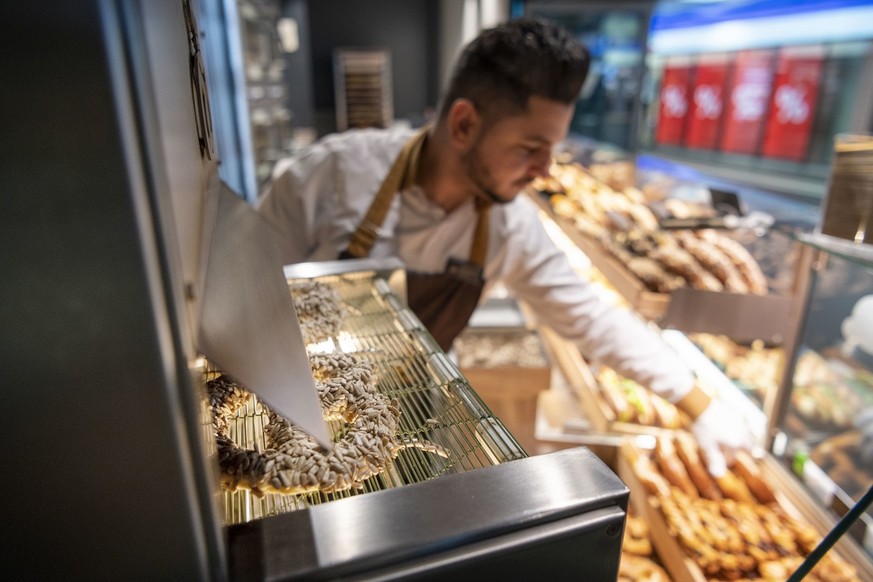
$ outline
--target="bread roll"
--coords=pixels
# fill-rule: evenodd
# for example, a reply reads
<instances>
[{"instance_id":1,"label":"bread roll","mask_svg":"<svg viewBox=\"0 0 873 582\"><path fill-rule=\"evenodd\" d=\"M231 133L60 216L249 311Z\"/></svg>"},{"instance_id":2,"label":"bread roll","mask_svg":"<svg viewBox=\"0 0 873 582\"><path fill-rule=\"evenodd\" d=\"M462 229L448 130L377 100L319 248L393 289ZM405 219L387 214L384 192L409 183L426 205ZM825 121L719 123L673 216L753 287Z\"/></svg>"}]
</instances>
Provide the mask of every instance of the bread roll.
<instances>
[{"instance_id":1,"label":"bread roll","mask_svg":"<svg viewBox=\"0 0 873 582\"><path fill-rule=\"evenodd\" d=\"M733 472L727 471L725 474L715 479L718 486L724 496L733 500L742 502L753 503L755 500L745 483Z\"/></svg>"}]
</instances>

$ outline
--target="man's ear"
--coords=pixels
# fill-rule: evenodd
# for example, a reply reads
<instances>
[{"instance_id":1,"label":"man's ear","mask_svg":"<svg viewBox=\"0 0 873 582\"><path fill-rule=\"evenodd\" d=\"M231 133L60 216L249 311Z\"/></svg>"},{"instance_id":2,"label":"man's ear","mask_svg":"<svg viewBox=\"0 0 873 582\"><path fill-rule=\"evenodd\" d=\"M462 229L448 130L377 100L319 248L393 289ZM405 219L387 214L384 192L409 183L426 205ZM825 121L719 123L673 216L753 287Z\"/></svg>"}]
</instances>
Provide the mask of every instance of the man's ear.
<instances>
[{"instance_id":1,"label":"man's ear","mask_svg":"<svg viewBox=\"0 0 873 582\"><path fill-rule=\"evenodd\" d=\"M465 149L472 145L476 140L481 129L482 119L478 111L472 101L464 98L459 98L454 101L451 106L448 115L448 120L449 132L453 145L461 149Z\"/></svg>"}]
</instances>

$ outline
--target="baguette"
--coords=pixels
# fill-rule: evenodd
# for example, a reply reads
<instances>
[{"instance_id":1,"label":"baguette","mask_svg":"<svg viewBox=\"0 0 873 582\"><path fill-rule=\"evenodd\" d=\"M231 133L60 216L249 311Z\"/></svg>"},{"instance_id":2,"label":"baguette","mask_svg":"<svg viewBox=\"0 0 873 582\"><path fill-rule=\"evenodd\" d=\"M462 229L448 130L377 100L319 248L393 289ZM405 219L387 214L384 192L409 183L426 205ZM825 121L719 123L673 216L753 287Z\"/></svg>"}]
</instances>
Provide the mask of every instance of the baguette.
<instances>
[{"instance_id":1,"label":"baguette","mask_svg":"<svg viewBox=\"0 0 873 582\"><path fill-rule=\"evenodd\" d=\"M678 455L685 467L690 478L696 487L700 495L706 499L715 500L722 500L722 495L718 487L708 472L699 454L697 443L689 433L680 432L675 435L675 444Z\"/></svg>"},{"instance_id":2,"label":"baguette","mask_svg":"<svg viewBox=\"0 0 873 582\"><path fill-rule=\"evenodd\" d=\"M683 464L679 458L673 443L669 437L661 437L657 439L654 453L658 468L670 484L676 487L694 499L699 496L698 491L694 484L691 480Z\"/></svg>"}]
</instances>

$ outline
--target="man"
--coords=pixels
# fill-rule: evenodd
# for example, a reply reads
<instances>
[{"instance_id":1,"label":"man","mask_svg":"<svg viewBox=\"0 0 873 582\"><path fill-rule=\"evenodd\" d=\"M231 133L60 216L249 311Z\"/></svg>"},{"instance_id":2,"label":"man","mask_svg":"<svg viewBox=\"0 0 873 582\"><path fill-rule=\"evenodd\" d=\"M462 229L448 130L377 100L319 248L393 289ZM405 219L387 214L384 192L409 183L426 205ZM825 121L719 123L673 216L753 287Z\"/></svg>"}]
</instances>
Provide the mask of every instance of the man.
<instances>
[{"instance_id":1,"label":"man","mask_svg":"<svg viewBox=\"0 0 873 582\"><path fill-rule=\"evenodd\" d=\"M603 362L676 403L698 420L693 424L714 470L723 471L724 459L717 449L749 446L741 419L696 388L692 374L673 352L634 315L601 302L592 288L572 271L564 254L553 245L538 219L535 204L518 193L536 177L548 175L553 146L564 140L589 63L587 51L564 30L537 19L521 19L483 32L461 53L433 126L417 132L409 130L359 130L326 137L303 154L278 163L273 180L260 201L258 210L276 230L285 264L351 257L398 257L407 265L408 303L445 350L465 326L486 284L503 283L517 298L527 303L541 322L577 344L586 357Z\"/></svg>"}]
</instances>

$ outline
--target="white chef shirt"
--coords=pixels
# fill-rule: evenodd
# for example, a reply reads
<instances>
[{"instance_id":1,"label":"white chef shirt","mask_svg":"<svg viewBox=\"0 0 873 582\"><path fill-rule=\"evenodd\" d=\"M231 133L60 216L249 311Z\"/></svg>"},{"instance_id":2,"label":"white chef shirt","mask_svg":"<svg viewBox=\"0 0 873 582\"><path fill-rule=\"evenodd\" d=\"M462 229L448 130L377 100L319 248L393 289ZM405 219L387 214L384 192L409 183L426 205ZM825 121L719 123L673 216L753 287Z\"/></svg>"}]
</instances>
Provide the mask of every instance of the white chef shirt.
<instances>
[{"instance_id":1,"label":"white chef shirt","mask_svg":"<svg viewBox=\"0 0 873 582\"><path fill-rule=\"evenodd\" d=\"M602 362L676 403L693 387L693 375L672 350L632 312L603 302L589 283L573 272L565 255L552 243L539 219L536 204L523 195L508 203L491 206L487 257L484 272L486 287L501 281L515 297L529 305L539 321L575 343L588 359ZM365 129L329 135L297 156L278 162L272 180L258 202L258 210L277 233L283 264L336 259L348 244L400 150L415 131L408 129ZM477 214L472 199L449 214L429 201L420 187L413 185L395 196L369 256L375 258L398 257L410 271L425 273L443 272L449 257L468 260Z\"/></svg>"}]
</instances>

